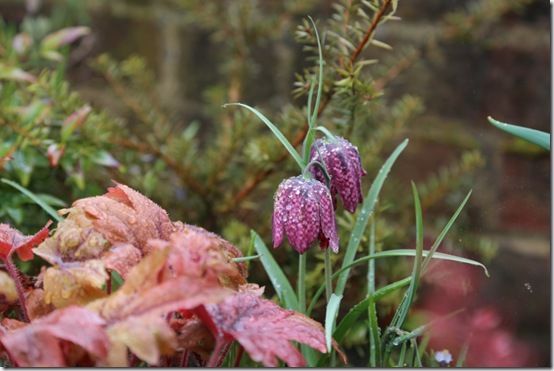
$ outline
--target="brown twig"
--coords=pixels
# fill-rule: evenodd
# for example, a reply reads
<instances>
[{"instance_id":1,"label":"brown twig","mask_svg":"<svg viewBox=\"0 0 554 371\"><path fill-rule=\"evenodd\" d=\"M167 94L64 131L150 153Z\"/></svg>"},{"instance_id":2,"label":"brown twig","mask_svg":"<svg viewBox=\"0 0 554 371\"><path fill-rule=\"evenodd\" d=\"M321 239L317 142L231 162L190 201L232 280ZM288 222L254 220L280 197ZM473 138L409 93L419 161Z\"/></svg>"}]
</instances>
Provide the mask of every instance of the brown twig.
<instances>
[{"instance_id":1,"label":"brown twig","mask_svg":"<svg viewBox=\"0 0 554 371\"><path fill-rule=\"evenodd\" d=\"M352 65L363 50L366 45L372 36L375 30L389 5L392 0L385 0L381 6L375 14L369 27L364 36L360 42L351 56L350 61Z\"/></svg>"}]
</instances>

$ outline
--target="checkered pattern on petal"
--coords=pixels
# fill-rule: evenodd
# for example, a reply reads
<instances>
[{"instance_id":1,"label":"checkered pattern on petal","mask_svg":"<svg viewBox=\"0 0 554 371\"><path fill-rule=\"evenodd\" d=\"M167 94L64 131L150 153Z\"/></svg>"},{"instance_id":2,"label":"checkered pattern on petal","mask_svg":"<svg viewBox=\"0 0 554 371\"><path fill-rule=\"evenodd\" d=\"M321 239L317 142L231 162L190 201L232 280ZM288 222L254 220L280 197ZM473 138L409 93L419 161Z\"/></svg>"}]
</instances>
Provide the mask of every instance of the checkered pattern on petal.
<instances>
[{"instance_id":1,"label":"checkered pattern on petal","mask_svg":"<svg viewBox=\"0 0 554 371\"><path fill-rule=\"evenodd\" d=\"M357 205L363 201L363 196L361 190L361 177L366 174L362 167L360 157L357 148L343 138L337 138L333 140L319 139L314 142L311 149L311 160L318 160L324 163L331 180L331 194L334 203L335 194L338 194L342 200L345 209L354 214ZM315 166L310 169L316 179L324 183L326 181L322 170Z\"/></svg>"},{"instance_id":2,"label":"checkered pattern on petal","mask_svg":"<svg viewBox=\"0 0 554 371\"><path fill-rule=\"evenodd\" d=\"M276 193L273 217L273 237L274 247L278 247L286 236L291 246L300 253L307 251L312 244L319 239L323 247L330 245L334 251L338 251L338 241L334 214L330 192L321 182L313 179L307 179L299 176L287 179L280 184Z\"/></svg>"}]
</instances>

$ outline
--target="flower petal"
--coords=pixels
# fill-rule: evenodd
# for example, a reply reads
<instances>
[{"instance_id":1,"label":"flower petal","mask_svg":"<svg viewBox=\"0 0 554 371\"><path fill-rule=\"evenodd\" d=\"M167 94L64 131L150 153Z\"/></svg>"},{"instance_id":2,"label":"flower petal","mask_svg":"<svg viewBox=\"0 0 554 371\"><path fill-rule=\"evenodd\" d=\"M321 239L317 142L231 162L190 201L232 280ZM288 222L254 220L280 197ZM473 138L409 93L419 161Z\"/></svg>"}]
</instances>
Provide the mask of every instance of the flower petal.
<instances>
[{"instance_id":1,"label":"flower petal","mask_svg":"<svg viewBox=\"0 0 554 371\"><path fill-rule=\"evenodd\" d=\"M316 191L318 195L319 215L320 213L321 232L326 239L328 244L335 253L337 253L339 249L339 244L336 226L335 216L331 196L326 186L320 185ZM326 244L322 244L323 247Z\"/></svg>"}]
</instances>

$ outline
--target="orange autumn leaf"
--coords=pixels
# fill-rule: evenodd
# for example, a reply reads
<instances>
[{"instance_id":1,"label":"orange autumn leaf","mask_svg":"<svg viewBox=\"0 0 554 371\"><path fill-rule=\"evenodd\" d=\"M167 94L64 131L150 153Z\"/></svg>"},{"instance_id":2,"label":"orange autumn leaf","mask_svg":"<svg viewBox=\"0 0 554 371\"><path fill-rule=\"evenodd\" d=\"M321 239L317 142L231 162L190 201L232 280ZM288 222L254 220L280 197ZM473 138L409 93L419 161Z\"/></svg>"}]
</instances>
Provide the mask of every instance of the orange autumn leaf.
<instances>
[{"instance_id":1,"label":"orange autumn leaf","mask_svg":"<svg viewBox=\"0 0 554 371\"><path fill-rule=\"evenodd\" d=\"M30 321L35 319L46 315L50 313L55 310L55 307L51 304L46 303L45 298L45 294L43 289L32 289L26 293L26 303L27 311Z\"/></svg>"},{"instance_id":2,"label":"orange autumn leaf","mask_svg":"<svg viewBox=\"0 0 554 371\"><path fill-rule=\"evenodd\" d=\"M197 312L200 316L210 327L215 334L238 341L254 361L260 362L267 367L276 367L280 358L291 367L305 367L306 362L302 355L292 342L293 341L305 344L323 353L327 352L323 327L317 322L299 313L281 308L271 301L261 298L259 291L245 290L228 297L220 303L207 305Z\"/></svg>"},{"instance_id":3,"label":"orange autumn leaf","mask_svg":"<svg viewBox=\"0 0 554 371\"><path fill-rule=\"evenodd\" d=\"M246 273L241 263L236 263L231 260L241 255L239 251L229 243L218 236L197 227L186 225L170 236L169 241L155 240L150 241L150 248L155 249L171 247L168 259L168 268L165 274L172 276L185 275L189 277L213 281L222 286L236 289L241 285L246 283L245 277Z\"/></svg>"},{"instance_id":4,"label":"orange autumn leaf","mask_svg":"<svg viewBox=\"0 0 554 371\"><path fill-rule=\"evenodd\" d=\"M82 209L94 225L95 230L103 234L111 244L128 243L143 251L149 239L167 239L175 229L165 210L149 199L126 185L116 183L115 187L108 188L108 192L102 196L81 199L73 203L73 208Z\"/></svg>"},{"instance_id":5,"label":"orange autumn leaf","mask_svg":"<svg viewBox=\"0 0 554 371\"><path fill-rule=\"evenodd\" d=\"M18 298L15 283L11 277L4 271L0 271L0 304L8 304L16 302Z\"/></svg>"},{"instance_id":6,"label":"orange autumn leaf","mask_svg":"<svg viewBox=\"0 0 554 371\"><path fill-rule=\"evenodd\" d=\"M185 276L170 276L162 274L166 267L170 253L170 248L155 249L130 271L125 282L118 291L107 297L90 303L87 307L105 319L107 323L107 330L110 340L110 350L105 365L110 366L127 366L127 347L138 357L150 364L158 364L161 355L174 353L177 346L176 334L165 319L168 313L181 310L191 310L205 304L218 302L232 292L211 281Z\"/></svg>"},{"instance_id":7,"label":"orange autumn leaf","mask_svg":"<svg viewBox=\"0 0 554 371\"><path fill-rule=\"evenodd\" d=\"M108 278L103 262L99 260L89 260L82 262L73 262L63 263L59 266L47 268L43 278L44 296L44 302L47 304L53 304L56 308L60 308L75 304L82 305L106 295L103 286L106 282Z\"/></svg>"},{"instance_id":8,"label":"orange autumn leaf","mask_svg":"<svg viewBox=\"0 0 554 371\"><path fill-rule=\"evenodd\" d=\"M108 277L106 270L113 270L125 278L130 269L140 261L148 240L152 238L167 238L175 228L169 219L166 212L150 200L125 185L118 184L108 189L106 195L87 198L76 201L71 208L64 211L68 216L59 223L54 234L33 251L54 266L46 270L44 278L45 303L52 303L58 308L73 304L85 304L105 295L102 288Z\"/></svg>"},{"instance_id":9,"label":"orange autumn leaf","mask_svg":"<svg viewBox=\"0 0 554 371\"><path fill-rule=\"evenodd\" d=\"M82 307L73 306L56 311L25 326L12 326L0 337L0 341L12 360L20 367L62 367L70 365L66 362L68 358L64 351L64 342L69 342L78 346L87 352L93 359L101 359L106 357L108 350L109 340L103 329L104 320L95 313Z\"/></svg>"}]
</instances>

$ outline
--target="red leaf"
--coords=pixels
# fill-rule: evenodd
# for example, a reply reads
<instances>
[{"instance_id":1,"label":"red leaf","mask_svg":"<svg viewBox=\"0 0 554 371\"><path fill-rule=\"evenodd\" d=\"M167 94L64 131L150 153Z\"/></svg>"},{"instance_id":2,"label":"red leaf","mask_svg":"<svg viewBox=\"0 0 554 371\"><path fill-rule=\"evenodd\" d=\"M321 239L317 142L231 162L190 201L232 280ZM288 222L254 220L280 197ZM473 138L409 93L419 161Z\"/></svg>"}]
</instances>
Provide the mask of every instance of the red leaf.
<instances>
[{"instance_id":1,"label":"red leaf","mask_svg":"<svg viewBox=\"0 0 554 371\"><path fill-rule=\"evenodd\" d=\"M52 221L50 221L38 232L31 236L24 236L22 233L6 224L0 224L0 259L5 260L16 251L21 260L26 261L33 259L33 253L32 248L45 240L48 236L49 232L48 228Z\"/></svg>"},{"instance_id":2,"label":"red leaf","mask_svg":"<svg viewBox=\"0 0 554 371\"><path fill-rule=\"evenodd\" d=\"M56 143L50 144L47 150L47 157L49 161L51 167L56 167L58 164L61 157L64 153L65 149L65 145L60 145Z\"/></svg>"},{"instance_id":3,"label":"red leaf","mask_svg":"<svg viewBox=\"0 0 554 371\"><path fill-rule=\"evenodd\" d=\"M260 298L258 292L249 291L241 292L227 298L219 304L205 305L205 312L197 311L203 320L207 320L211 328L215 330L216 334L233 338L241 344L253 360L262 363L268 367L274 367L278 365L278 359L283 359L290 367L300 367L305 366L306 362L301 354L290 341L294 341L308 345L323 353L327 352L323 327L317 322L299 313L284 309L268 300Z\"/></svg>"},{"instance_id":4,"label":"red leaf","mask_svg":"<svg viewBox=\"0 0 554 371\"><path fill-rule=\"evenodd\" d=\"M73 208L81 208L91 220L96 230L102 233L111 244L123 243L129 243L143 251L149 239L168 239L170 235L175 229L165 210L138 192L125 185L116 183L116 187L110 187L105 195L77 200L73 205Z\"/></svg>"},{"instance_id":5,"label":"red leaf","mask_svg":"<svg viewBox=\"0 0 554 371\"><path fill-rule=\"evenodd\" d=\"M171 276L163 273L167 268L169 249L165 248L155 250L142 259L140 263L131 269L123 286L113 294L106 298L97 300L89 304L88 308L100 314L108 323L107 331L110 337L110 352L107 362L108 366L127 366L127 347L141 359L151 364L157 364L161 354L168 354L175 349L177 342L175 333L164 319L168 313L185 309L190 310L205 304L218 302L233 292L211 281L185 276Z\"/></svg>"},{"instance_id":6,"label":"red leaf","mask_svg":"<svg viewBox=\"0 0 554 371\"><path fill-rule=\"evenodd\" d=\"M186 276L210 281L225 287L236 289L241 285L246 283L244 267L238 263L233 262L232 259L242 254L228 242L216 235L194 226L184 225L179 232L174 233L170 236L169 241L156 240L150 241L150 249L156 249L170 247L170 254L168 260L168 269L165 274L171 276Z\"/></svg>"},{"instance_id":7,"label":"red leaf","mask_svg":"<svg viewBox=\"0 0 554 371\"><path fill-rule=\"evenodd\" d=\"M104 321L96 314L84 308L73 306L52 313L35 321L28 325L8 332L0 338L0 341L8 352L12 360L22 367L62 367L67 366L66 361L62 347L63 341L68 341L81 347L93 357L100 358L106 357L109 343L108 338L103 329Z\"/></svg>"},{"instance_id":8,"label":"red leaf","mask_svg":"<svg viewBox=\"0 0 554 371\"><path fill-rule=\"evenodd\" d=\"M140 251L132 245L128 244L120 244L115 246L102 256L101 260L103 261L106 268L117 272L125 279L130 269L137 264L140 260L142 256Z\"/></svg>"}]
</instances>

